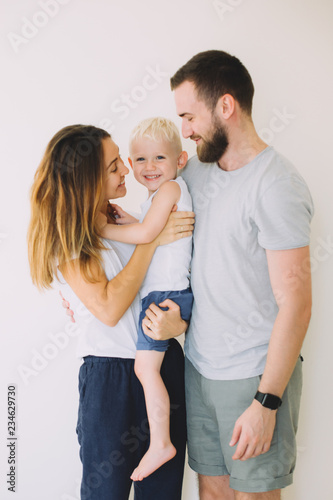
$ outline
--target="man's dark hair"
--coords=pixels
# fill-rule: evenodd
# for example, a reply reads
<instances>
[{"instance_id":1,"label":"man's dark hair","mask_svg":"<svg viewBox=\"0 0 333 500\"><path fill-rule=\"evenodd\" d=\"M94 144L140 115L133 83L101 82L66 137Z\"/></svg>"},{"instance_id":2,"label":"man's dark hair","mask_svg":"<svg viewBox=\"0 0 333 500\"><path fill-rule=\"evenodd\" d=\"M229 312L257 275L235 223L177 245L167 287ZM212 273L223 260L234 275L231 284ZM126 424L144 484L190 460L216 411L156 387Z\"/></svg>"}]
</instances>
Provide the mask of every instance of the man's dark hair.
<instances>
[{"instance_id":1,"label":"man's dark hair","mask_svg":"<svg viewBox=\"0 0 333 500\"><path fill-rule=\"evenodd\" d=\"M198 53L179 69L171 79L171 90L174 90L184 82L189 81L194 84L198 98L204 101L212 111L215 109L218 99L225 94L230 94L237 100L240 106L247 114L251 115L254 90L253 82L249 73L239 59L225 52L217 50L212 50L204 52Z\"/></svg>"}]
</instances>

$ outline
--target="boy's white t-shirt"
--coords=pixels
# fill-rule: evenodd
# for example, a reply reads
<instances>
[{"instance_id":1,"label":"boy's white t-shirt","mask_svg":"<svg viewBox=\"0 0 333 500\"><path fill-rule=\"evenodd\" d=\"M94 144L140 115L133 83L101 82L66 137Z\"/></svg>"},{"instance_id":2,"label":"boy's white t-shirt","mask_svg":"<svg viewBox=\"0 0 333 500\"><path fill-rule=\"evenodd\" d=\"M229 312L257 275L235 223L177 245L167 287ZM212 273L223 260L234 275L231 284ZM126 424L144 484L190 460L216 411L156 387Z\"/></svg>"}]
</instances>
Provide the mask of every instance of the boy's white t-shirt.
<instances>
[{"instance_id":1,"label":"boy's white t-shirt","mask_svg":"<svg viewBox=\"0 0 333 500\"><path fill-rule=\"evenodd\" d=\"M158 247L154 255L140 290L140 297L141 299L148 295L151 291L170 291L183 290L189 288L189 282L190 266L192 250L192 236L190 236L176 241L170 244ZM177 205L177 211L192 211L192 200L185 181L180 177L171 182L177 182L181 190L181 195ZM142 222L152 203L152 201L158 190L141 205L142 213L141 211L140 222Z\"/></svg>"}]
</instances>

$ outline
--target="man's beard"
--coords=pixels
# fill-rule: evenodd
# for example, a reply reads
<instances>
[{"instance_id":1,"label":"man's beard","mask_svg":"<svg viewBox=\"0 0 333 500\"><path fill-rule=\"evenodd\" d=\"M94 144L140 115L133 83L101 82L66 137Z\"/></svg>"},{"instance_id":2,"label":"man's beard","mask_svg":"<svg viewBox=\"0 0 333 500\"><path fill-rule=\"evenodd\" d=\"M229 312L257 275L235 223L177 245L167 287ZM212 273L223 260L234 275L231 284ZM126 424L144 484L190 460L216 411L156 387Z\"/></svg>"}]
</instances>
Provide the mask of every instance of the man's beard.
<instances>
[{"instance_id":1,"label":"man's beard","mask_svg":"<svg viewBox=\"0 0 333 500\"><path fill-rule=\"evenodd\" d=\"M212 124L214 131L212 137L206 140L202 138L202 144L197 146L197 152L198 158L201 162L206 163L217 163L219 159L223 156L229 144L227 132L223 126L218 122L215 116Z\"/></svg>"}]
</instances>

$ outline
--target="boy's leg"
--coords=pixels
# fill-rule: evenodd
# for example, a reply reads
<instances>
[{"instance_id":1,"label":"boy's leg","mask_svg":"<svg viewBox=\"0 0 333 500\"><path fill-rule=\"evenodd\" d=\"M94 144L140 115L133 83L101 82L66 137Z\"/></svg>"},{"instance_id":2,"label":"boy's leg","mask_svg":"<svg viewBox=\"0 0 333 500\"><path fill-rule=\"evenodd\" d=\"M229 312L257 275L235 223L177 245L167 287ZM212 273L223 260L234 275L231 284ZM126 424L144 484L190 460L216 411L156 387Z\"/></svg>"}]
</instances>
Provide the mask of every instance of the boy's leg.
<instances>
[{"instance_id":1,"label":"boy's leg","mask_svg":"<svg viewBox=\"0 0 333 500\"><path fill-rule=\"evenodd\" d=\"M184 470L186 446L186 423L185 400L184 373L184 354L181 346L176 339L169 340L169 347L165 354L161 370L162 378L169 395L170 403L170 430L171 440L177 451L177 453L174 458L167 462L149 476L142 480L134 483L135 500L181 500L182 496L182 486ZM137 462L137 464L147 450L149 442L142 442L142 448L140 448L140 457ZM141 419L147 419L146 410L142 392L143 407L142 409L143 413ZM138 380L141 390L142 387Z\"/></svg>"},{"instance_id":2,"label":"boy's leg","mask_svg":"<svg viewBox=\"0 0 333 500\"><path fill-rule=\"evenodd\" d=\"M168 393L162 379L160 371L165 352L151 350L147 351L143 350L139 350L136 355L135 366L135 372L143 387L145 396L146 406L150 430L150 445L148 450L133 473L131 479L139 482L175 456L176 450L170 440L170 402Z\"/></svg>"}]
</instances>

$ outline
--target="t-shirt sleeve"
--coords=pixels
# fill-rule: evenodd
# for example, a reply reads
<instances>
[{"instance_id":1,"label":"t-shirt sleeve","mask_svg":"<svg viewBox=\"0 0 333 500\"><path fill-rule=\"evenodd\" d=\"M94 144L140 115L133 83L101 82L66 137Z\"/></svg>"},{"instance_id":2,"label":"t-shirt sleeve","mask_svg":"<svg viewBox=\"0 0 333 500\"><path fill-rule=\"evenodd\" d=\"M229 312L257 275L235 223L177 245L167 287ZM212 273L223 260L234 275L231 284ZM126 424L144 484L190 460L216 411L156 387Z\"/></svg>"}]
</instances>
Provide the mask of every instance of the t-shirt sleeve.
<instances>
[{"instance_id":1,"label":"t-shirt sleeve","mask_svg":"<svg viewBox=\"0 0 333 500\"><path fill-rule=\"evenodd\" d=\"M254 216L254 221L258 229L258 243L264 248L270 250L280 250L304 247L310 244L310 224L314 210L311 195L305 182L301 177L293 176L290 176L277 180L269 187L265 191L258 199Z\"/></svg>"}]
</instances>

